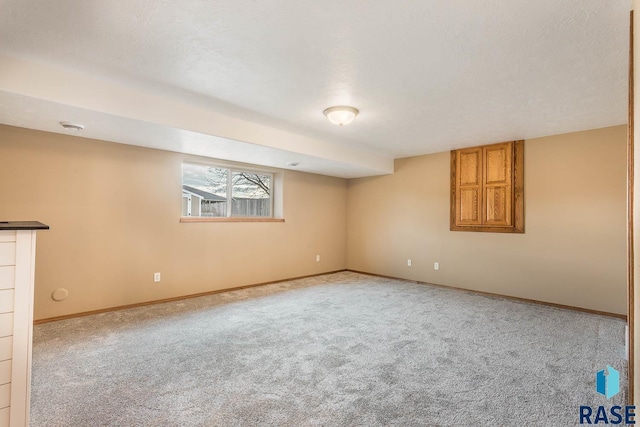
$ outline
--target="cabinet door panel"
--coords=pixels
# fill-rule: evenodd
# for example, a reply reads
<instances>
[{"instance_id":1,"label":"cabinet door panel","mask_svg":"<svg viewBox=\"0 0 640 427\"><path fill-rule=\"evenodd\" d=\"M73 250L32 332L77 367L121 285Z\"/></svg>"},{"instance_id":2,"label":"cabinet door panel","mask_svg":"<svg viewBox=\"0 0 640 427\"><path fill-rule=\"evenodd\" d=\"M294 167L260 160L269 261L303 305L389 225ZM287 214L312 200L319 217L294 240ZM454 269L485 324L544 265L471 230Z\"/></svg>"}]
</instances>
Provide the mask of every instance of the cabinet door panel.
<instances>
[{"instance_id":1,"label":"cabinet door panel","mask_svg":"<svg viewBox=\"0 0 640 427\"><path fill-rule=\"evenodd\" d=\"M513 143L504 143L484 147L484 176L485 198L484 203L485 207L483 220L483 224L493 226L511 226L512 222L511 204L512 194L512 171Z\"/></svg>"},{"instance_id":2,"label":"cabinet door panel","mask_svg":"<svg viewBox=\"0 0 640 427\"><path fill-rule=\"evenodd\" d=\"M471 150L465 150L460 152L459 157L460 181L459 186L476 186L481 184L482 172L482 154L480 149L475 149Z\"/></svg>"},{"instance_id":3,"label":"cabinet door panel","mask_svg":"<svg viewBox=\"0 0 640 427\"><path fill-rule=\"evenodd\" d=\"M511 170L511 143L506 143L504 144L493 145L485 148L485 159L486 179L485 184L507 184L511 178L510 168Z\"/></svg>"},{"instance_id":4,"label":"cabinet door panel","mask_svg":"<svg viewBox=\"0 0 640 427\"><path fill-rule=\"evenodd\" d=\"M488 187L486 191L486 224L491 225L498 225L511 226L511 203L510 201L511 197L509 189L507 186L497 187L499 186Z\"/></svg>"},{"instance_id":5,"label":"cabinet door panel","mask_svg":"<svg viewBox=\"0 0 640 427\"><path fill-rule=\"evenodd\" d=\"M460 215L459 222L465 224L479 223L480 219L479 198L479 189L477 188L460 189Z\"/></svg>"},{"instance_id":6,"label":"cabinet door panel","mask_svg":"<svg viewBox=\"0 0 640 427\"><path fill-rule=\"evenodd\" d=\"M456 215L456 225L478 225L482 223L483 198L482 184L483 178L483 166L482 168L483 157L481 148L474 148L470 149L457 151L458 178L456 181L457 208Z\"/></svg>"}]
</instances>

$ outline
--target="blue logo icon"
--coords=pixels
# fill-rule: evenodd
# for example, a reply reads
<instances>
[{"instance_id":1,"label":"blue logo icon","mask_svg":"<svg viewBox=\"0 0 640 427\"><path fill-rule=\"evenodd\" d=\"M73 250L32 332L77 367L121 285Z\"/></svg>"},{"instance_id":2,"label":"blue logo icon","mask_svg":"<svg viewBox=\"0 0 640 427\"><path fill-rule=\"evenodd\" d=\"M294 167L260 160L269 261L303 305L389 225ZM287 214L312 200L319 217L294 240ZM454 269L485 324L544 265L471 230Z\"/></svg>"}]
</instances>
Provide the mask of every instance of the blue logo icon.
<instances>
[{"instance_id":1,"label":"blue logo icon","mask_svg":"<svg viewBox=\"0 0 640 427\"><path fill-rule=\"evenodd\" d=\"M600 394L604 395L608 399L609 399L618 394L620 390L619 385L620 380L619 371L618 371L607 364L606 370L608 371L608 374L605 374L605 370L598 371L596 377L596 391Z\"/></svg>"}]
</instances>

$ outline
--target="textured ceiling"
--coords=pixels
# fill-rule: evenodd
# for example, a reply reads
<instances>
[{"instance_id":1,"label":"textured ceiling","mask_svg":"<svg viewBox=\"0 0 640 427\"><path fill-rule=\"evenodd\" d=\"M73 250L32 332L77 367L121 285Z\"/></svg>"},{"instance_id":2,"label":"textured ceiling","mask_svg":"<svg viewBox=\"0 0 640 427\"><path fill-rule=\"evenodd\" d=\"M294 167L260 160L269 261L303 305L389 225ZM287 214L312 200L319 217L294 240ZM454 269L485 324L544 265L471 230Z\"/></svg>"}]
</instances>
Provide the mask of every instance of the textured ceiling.
<instances>
[{"instance_id":1,"label":"textured ceiling","mask_svg":"<svg viewBox=\"0 0 640 427\"><path fill-rule=\"evenodd\" d=\"M143 0L87 2L77 1L4 0L0 2L0 52L6 56L87 75L182 103L187 102L210 111L327 143L325 147L348 146L351 150L392 158L442 151L463 146L548 135L626 123L628 24L630 3L623 0L523 0L393 1L305 0L273 1L221 0L212 2ZM38 115L42 93L19 93L9 84L0 91L33 98L29 114L0 113L0 122L42 129L44 114ZM338 104L353 105L362 111L354 123L342 128L330 124L321 113L325 108ZM243 141L262 145L259 132ZM131 120L126 111L113 111L107 113ZM100 129L101 138L116 140L106 129ZM175 125L155 122L167 128L167 141ZM220 137L231 137L213 129L206 133ZM313 156L320 160L331 157L317 151ZM49 98L45 101L67 104L66 100ZM0 79L9 72L0 65ZM329 168L324 172L345 177ZM92 110L91 106L75 104L80 108Z\"/></svg>"}]
</instances>

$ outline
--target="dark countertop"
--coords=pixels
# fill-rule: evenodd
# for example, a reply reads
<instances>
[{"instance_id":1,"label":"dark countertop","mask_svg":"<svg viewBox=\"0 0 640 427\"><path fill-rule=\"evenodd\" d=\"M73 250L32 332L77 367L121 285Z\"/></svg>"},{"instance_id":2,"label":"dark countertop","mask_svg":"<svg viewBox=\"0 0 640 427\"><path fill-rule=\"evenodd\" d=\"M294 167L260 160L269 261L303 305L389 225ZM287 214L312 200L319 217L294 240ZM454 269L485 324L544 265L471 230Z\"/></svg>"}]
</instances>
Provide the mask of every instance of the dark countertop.
<instances>
[{"instance_id":1,"label":"dark countertop","mask_svg":"<svg viewBox=\"0 0 640 427\"><path fill-rule=\"evenodd\" d=\"M50 228L49 226L39 222L35 221L0 221L0 231L17 230L46 230Z\"/></svg>"}]
</instances>

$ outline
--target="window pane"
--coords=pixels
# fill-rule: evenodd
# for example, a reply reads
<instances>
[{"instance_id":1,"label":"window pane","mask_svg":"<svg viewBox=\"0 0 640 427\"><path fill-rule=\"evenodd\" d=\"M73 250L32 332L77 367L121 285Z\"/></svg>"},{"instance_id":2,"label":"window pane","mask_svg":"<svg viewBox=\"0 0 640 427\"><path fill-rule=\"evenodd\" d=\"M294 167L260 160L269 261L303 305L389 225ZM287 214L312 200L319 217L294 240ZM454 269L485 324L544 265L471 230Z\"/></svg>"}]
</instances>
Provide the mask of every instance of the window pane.
<instances>
[{"instance_id":1,"label":"window pane","mask_svg":"<svg viewBox=\"0 0 640 427\"><path fill-rule=\"evenodd\" d=\"M182 216L189 216L218 217L223 217L227 216L227 182L229 170L225 169L207 166L187 164L183 164L183 185L182 189L183 193Z\"/></svg>"},{"instance_id":2,"label":"window pane","mask_svg":"<svg viewBox=\"0 0 640 427\"><path fill-rule=\"evenodd\" d=\"M271 175L263 174L235 171L232 176L232 216L246 216L271 217L271 201L270 197L271 191Z\"/></svg>"}]
</instances>

